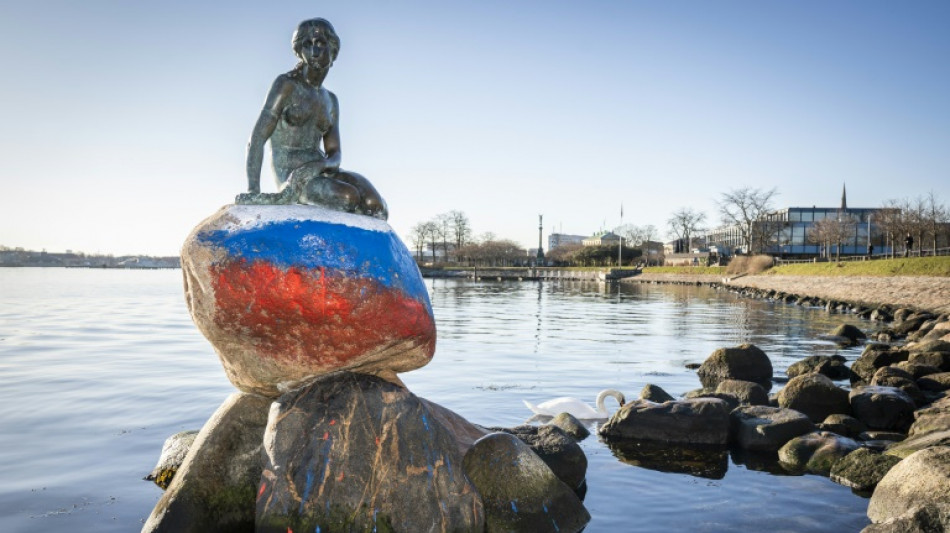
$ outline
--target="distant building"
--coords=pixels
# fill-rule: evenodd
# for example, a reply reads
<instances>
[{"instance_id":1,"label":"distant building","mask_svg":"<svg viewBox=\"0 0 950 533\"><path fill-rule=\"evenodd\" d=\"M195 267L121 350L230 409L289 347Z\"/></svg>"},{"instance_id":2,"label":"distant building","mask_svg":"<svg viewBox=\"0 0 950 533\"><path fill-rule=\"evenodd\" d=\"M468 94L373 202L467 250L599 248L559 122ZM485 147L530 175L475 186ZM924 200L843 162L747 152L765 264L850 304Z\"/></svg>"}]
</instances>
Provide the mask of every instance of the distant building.
<instances>
[{"instance_id":1,"label":"distant building","mask_svg":"<svg viewBox=\"0 0 950 533\"><path fill-rule=\"evenodd\" d=\"M571 244L581 244L585 238L585 236L564 234L560 233L549 234L548 243L548 249L549 251L559 246Z\"/></svg>"},{"instance_id":2,"label":"distant building","mask_svg":"<svg viewBox=\"0 0 950 533\"><path fill-rule=\"evenodd\" d=\"M583 246L603 246L625 244L627 240L612 232L607 231L603 232L599 232L590 237L585 238L581 241Z\"/></svg>"}]
</instances>

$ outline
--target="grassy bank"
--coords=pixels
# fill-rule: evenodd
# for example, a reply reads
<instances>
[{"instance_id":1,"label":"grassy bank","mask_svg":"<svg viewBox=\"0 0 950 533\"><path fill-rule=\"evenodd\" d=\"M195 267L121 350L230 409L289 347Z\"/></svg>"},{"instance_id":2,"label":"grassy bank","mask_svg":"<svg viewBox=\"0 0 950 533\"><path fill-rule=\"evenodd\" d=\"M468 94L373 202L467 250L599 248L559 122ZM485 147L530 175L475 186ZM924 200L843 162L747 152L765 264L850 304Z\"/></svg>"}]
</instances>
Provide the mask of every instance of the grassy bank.
<instances>
[{"instance_id":1,"label":"grassy bank","mask_svg":"<svg viewBox=\"0 0 950 533\"><path fill-rule=\"evenodd\" d=\"M950 277L950 256L940 256L942 257L902 258L867 261L853 261L838 263L831 262L825 263L807 263L793 264L774 267L767 271L767 275L837 276L927 276Z\"/></svg>"},{"instance_id":2,"label":"grassy bank","mask_svg":"<svg viewBox=\"0 0 950 533\"><path fill-rule=\"evenodd\" d=\"M885 259L869 261L852 261L837 263L832 262L820 263L803 263L772 267L760 273L766 275L827 276L921 276L950 277L950 256L935 257ZM643 269L643 273L694 275L726 275L726 267L652 267Z\"/></svg>"}]
</instances>

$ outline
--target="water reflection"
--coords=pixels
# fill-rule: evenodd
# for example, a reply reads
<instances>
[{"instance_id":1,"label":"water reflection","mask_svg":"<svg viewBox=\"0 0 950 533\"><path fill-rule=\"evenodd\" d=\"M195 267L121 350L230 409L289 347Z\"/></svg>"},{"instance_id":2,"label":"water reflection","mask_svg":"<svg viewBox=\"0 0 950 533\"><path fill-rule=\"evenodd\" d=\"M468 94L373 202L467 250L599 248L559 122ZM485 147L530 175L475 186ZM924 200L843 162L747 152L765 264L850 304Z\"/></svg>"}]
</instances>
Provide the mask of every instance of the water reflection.
<instances>
[{"instance_id":1,"label":"water reflection","mask_svg":"<svg viewBox=\"0 0 950 533\"><path fill-rule=\"evenodd\" d=\"M728 467L728 451L723 447L691 445L680 445L638 440L603 440L613 455L623 463L661 472L686 474L707 479L721 479L725 477Z\"/></svg>"}]
</instances>

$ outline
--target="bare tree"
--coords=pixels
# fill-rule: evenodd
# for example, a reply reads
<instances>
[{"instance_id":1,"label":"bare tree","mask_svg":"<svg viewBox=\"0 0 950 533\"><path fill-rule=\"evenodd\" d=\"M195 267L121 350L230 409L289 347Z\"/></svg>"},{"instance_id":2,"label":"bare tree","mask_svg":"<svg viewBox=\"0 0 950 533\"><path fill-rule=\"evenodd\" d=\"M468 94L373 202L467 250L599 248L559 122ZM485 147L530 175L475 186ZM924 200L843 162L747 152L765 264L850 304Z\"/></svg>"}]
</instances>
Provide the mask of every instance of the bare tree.
<instances>
[{"instance_id":1,"label":"bare tree","mask_svg":"<svg viewBox=\"0 0 950 533\"><path fill-rule=\"evenodd\" d=\"M455 242L457 248L462 248L472 236L471 226L468 217L464 212L453 210L448 213L451 219L451 226Z\"/></svg>"},{"instance_id":2,"label":"bare tree","mask_svg":"<svg viewBox=\"0 0 950 533\"><path fill-rule=\"evenodd\" d=\"M688 253L691 246L691 235L696 232L701 231L702 225L706 218L706 214L695 210L691 208L679 208L668 220L669 229L671 235L684 241Z\"/></svg>"},{"instance_id":3,"label":"bare tree","mask_svg":"<svg viewBox=\"0 0 950 533\"><path fill-rule=\"evenodd\" d=\"M946 233L945 226L950 219L950 213L945 205L940 201L932 190L923 198L924 208L924 220L925 232L931 240L932 245L933 255L937 255L938 243L938 239L941 234Z\"/></svg>"},{"instance_id":4,"label":"bare tree","mask_svg":"<svg viewBox=\"0 0 950 533\"><path fill-rule=\"evenodd\" d=\"M776 188L765 190L746 186L723 193L718 204L721 218L724 225L736 225L740 231L740 236L748 253L760 252L770 237L771 228L759 223L763 218L765 214L772 210L772 200L778 193Z\"/></svg>"},{"instance_id":5,"label":"bare tree","mask_svg":"<svg viewBox=\"0 0 950 533\"><path fill-rule=\"evenodd\" d=\"M425 222L421 222L416 224L411 228L410 241L417 251L416 256L422 261L422 252L428 236L428 228Z\"/></svg>"},{"instance_id":6,"label":"bare tree","mask_svg":"<svg viewBox=\"0 0 950 533\"><path fill-rule=\"evenodd\" d=\"M856 222L852 216L840 212L837 218L827 218L816 222L810 227L808 236L811 241L824 246L826 251L826 257L830 252L831 245L835 245L835 260L840 261L840 251L843 243L849 238L854 237Z\"/></svg>"}]
</instances>

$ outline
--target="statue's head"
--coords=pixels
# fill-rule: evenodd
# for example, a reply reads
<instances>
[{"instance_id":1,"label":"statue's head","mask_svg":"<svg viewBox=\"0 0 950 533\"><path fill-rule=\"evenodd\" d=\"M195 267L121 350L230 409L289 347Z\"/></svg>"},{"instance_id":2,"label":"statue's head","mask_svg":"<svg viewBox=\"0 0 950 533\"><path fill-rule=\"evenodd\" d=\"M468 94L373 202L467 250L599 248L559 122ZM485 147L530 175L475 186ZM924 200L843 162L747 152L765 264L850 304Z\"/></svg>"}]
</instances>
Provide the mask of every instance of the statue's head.
<instances>
[{"instance_id":1,"label":"statue's head","mask_svg":"<svg viewBox=\"0 0 950 533\"><path fill-rule=\"evenodd\" d=\"M315 18L301 22L293 34L292 44L295 55L304 63L317 62L319 67L328 68L335 61L340 47L340 40L330 22L322 18Z\"/></svg>"}]
</instances>

